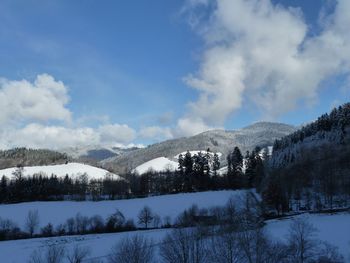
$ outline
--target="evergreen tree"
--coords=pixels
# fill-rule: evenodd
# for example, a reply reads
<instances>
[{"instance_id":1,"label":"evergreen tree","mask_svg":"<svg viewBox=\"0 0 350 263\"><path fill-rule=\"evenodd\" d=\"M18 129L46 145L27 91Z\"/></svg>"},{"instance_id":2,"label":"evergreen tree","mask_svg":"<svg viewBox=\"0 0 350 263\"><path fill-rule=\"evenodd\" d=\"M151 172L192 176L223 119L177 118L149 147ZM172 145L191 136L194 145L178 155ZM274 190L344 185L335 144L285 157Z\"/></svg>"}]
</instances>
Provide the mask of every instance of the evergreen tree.
<instances>
[{"instance_id":1,"label":"evergreen tree","mask_svg":"<svg viewBox=\"0 0 350 263\"><path fill-rule=\"evenodd\" d=\"M184 172L184 156L181 154L179 154L178 159L178 169L182 175Z\"/></svg>"},{"instance_id":2,"label":"evergreen tree","mask_svg":"<svg viewBox=\"0 0 350 263\"><path fill-rule=\"evenodd\" d=\"M217 176L217 172L220 168L220 159L218 154L216 152L213 157L213 164L212 164L214 176Z\"/></svg>"},{"instance_id":3,"label":"evergreen tree","mask_svg":"<svg viewBox=\"0 0 350 263\"><path fill-rule=\"evenodd\" d=\"M242 186L242 177L243 161L243 157L239 148L235 147L233 151L229 154L227 158L228 160L228 175L227 173L228 180L228 184L230 188L237 188Z\"/></svg>"},{"instance_id":4,"label":"evergreen tree","mask_svg":"<svg viewBox=\"0 0 350 263\"><path fill-rule=\"evenodd\" d=\"M6 176L2 176L0 183L0 203L4 202L6 200L7 196L7 180Z\"/></svg>"},{"instance_id":5,"label":"evergreen tree","mask_svg":"<svg viewBox=\"0 0 350 263\"><path fill-rule=\"evenodd\" d=\"M212 162L211 159L211 155L209 147L204 157L204 173L208 178L210 175L210 163Z\"/></svg>"},{"instance_id":6,"label":"evergreen tree","mask_svg":"<svg viewBox=\"0 0 350 263\"><path fill-rule=\"evenodd\" d=\"M193 187L193 161L191 153L188 151L187 151L184 158L184 180L184 190L187 191L192 191Z\"/></svg>"},{"instance_id":7,"label":"evergreen tree","mask_svg":"<svg viewBox=\"0 0 350 263\"><path fill-rule=\"evenodd\" d=\"M193 161L191 153L188 151L187 151L184 158L183 163L185 169L185 173L186 175L190 175L192 173L193 169Z\"/></svg>"},{"instance_id":8,"label":"evergreen tree","mask_svg":"<svg viewBox=\"0 0 350 263\"><path fill-rule=\"evenodd\" d=\"M245 177L247 180L248 187L259 187L264 176L264 168L263 159L261 156L262 151L260 147L256 147L254 151L252 151L250 155L248 151L246 157L246 164ZM266 153L268 149L266 149L262 152Z\"/></svg>"}]
</instances>

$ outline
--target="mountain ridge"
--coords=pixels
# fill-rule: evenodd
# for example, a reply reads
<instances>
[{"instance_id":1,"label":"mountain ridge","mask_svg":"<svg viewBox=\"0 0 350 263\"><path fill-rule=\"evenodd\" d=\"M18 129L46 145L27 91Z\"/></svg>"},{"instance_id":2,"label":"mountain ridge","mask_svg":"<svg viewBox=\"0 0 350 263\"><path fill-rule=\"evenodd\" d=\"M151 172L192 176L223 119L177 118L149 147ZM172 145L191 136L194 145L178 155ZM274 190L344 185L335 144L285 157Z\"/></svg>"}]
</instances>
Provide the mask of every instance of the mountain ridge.
<instances>
[{"instance_id":1,"label":"mountain ridge","mask_svg":"<svg viewBox=\"0 0 350 263\"><path fill-rule=\"evenodd\" d=\"M184 137L168 140L150 145L145 148L129 152L122 155L103 160L100 162L102 166L118 173L128 172L140 165L148 161L161 157L165 157L174 160L174 156L182 152L189 150L201 150L205 151L209 148L212 152L220 152L223 154L220 162L225 163L228 152L233 150L236 145L241 149L242 153L253 150L257 146L263 147L273 145L274 141L295 131L295 127L287 124L270 122L258 122L240 129L234 130L221 130L219 129L206 131L196 135L188 137Z\"/></svg>"}]
</instances>

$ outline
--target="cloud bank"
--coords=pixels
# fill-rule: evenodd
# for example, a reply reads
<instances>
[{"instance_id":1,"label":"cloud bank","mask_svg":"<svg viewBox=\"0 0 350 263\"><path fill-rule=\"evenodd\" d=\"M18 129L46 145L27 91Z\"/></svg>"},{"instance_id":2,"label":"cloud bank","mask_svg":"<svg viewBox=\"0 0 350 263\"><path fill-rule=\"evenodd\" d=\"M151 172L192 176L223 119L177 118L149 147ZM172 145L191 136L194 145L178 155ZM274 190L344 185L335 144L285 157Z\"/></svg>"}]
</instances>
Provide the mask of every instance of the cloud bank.
<instances>
[{"instance_id":1,"label":"cloud bank","mask_svg":"<svg viewBox=\"0 0 350 263\"><path fill-rule=\"evenodd\" d=\"M178 121L178 129L180 133L188 134L189 127L198 127L193 129L193 133L217 126L222 126L229 115L241 108L243 103L250 102L255 104L262 114L263 119L273 119L296 108L299 103L309 104L316 100L322 81L340 74L350 75L350 35L347 30L350 23L350 0L338 0L333 13L322 17L322 29L317 35L311 32L304 20L301 10L284 7L280 5L273 5L270 0L189 0L184 9L192 20L191 24L196 32L203 38L206 48L202 55L198 72L185 76L185 82L199 92L199 97L196 101L189 103L190 113ZM209 19L202 14L209 14Z\"/></svg>"},{"instance_id":2,"label":"cloud bank","mask_svg":"<svg viewBox=\"0 0 350 263\"><path fill-rule=\"evenodd\" d=\"M1 107L0 116L0 148L24 147L37 148L52 148L56 149L74 146L99 145L126 145L134 141L137 135L136 131L125 124L104 124L94 128L90 127L71 127L76 122L80 122L73 119L72 114L67 105L69 101L68 88L63 82L55 80L51 75L46 74L42 74L37 76L33 82L26 80L16 80L0 79L0 103ZM51 122L59 122L60 124L54 126Z\"/></svg>"},{"instance_id":3,"label":"cloud bank","mask_svg":"<svg viewBox=\"0 0 350 263\"><path fill-rule=\"evenodd\" d=\"M67 103L69 102L68 89L61 81L57 81L51 76L47 74L42 74L37 76L33 83L26 80L17 81L13 81L2 78L0 80L0 103L1 107L0 116L0 123L3 124L19 121L29 120L36 121L42 121L57 120L69 122L71 119L71 112L66 107Z\"/></svg>"},{"instance_id":4,"label":"cloud bank","mask_svg":"<svg viewBox=\"0 0 350 263\"><path fill-rule=\"evenodd\" d=\"M168 127L156 126L147 126L143 127L138 131L125 124L111 123L108 116L85 116L78 119L73 119L73 113L69 110L68 105L70 99L68 95L70 89L61 81L56 81L53 76L46 74L39 74L33 82L26 80L16 80L0 79L0 104L3 108L0 112L0 149L4 149L16 147L41 148L58 149L71 147L95 145L125 147L140 147L140 144L134 144L135 140L142 139L157 141L173 138L172 130ZM102 123L94 127L89 127L86 123L92 120ZM167 113L162 115L162 121L167 122L173 116Z\"/></svg>"},{"instance_id":5,"label":"cloud bank","mask_svg":"<svg viewBox=\"0 0 350 263\"><path fill-rule=\"evenodd\" d=\"M86 127L70 128L62 126L46 125L35 123L31 123L20 129L9 128L0 132L0 148L7 148L18 147L39 148L58 149L70 147L93 145L108 145L106 146L116 145L120 146L130 144L135 138L136 131L126 125L113 124L100 126L97 128Z\"/></svg>"}]
</instances>

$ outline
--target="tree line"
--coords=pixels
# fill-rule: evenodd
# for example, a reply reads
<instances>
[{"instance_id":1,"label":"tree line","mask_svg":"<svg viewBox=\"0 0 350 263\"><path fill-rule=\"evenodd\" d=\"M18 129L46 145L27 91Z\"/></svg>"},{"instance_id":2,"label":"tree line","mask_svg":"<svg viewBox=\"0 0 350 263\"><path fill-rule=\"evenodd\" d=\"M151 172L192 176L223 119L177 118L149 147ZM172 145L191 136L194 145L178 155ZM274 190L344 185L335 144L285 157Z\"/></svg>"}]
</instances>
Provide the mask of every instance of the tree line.
<instances>
[{"instance_id":1,"label":"tree line","mask_svg":"<svg viewBox=\"0 0 350 263\"><path fill-rule=\"evenodd\" d=\"M0 150L0 169L4 169L9 167L24 166L43 165L62 164L71 160L66 154L55 151L43 149L28 149L24 147L19 147L14 149L4 150Z\"/></svg>"},{"instance_id":2,"label":"tree line","mask_svg":"<svg viewBox=\"0 0 350 263\"><path fill-rule=\"evenodd\" d=\"M217 153L213 154L208 151L204 153L200 152L193 155L188 151L185 155L180 154L178 158L178 169L174 171L169 170L157 172L151 170L141 175L133 173L122 175L123 179L117 179L108 174L102 179L89 179L87 174L82 174L73 178L67 175L61 179L53 174L50 176L43 174L35 174L31 176L24 176L24 172L23 167L19 166L13 173L11 179L3 175L0 180L0 203L8 203L30 201L73 200L107 200L140 197L151 195L156 195L174 193L203 191L212 190L235 189L255 187L261 179L263 175L263 158L261 155L261 149L257 148L250 153L248 151L244 159L239 148L235 147L233 151L228 154L227 159L228 166L227 171L219 172L220 164L220 158Z\"/></svg>"}]
</instances>

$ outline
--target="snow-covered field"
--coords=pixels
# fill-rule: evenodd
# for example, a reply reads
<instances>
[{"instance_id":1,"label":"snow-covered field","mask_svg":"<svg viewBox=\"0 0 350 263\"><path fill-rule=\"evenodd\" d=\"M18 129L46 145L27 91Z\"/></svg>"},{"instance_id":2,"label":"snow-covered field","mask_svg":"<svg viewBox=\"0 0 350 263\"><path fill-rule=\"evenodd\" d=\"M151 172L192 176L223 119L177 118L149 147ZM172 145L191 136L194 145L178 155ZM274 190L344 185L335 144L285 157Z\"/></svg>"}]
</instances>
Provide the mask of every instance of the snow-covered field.
<instances>
[{"instance_id":1,"label":"snow-covered field","mask_svg":"<svg viewBox=\"0 0 350 263\"><path fill-rule=\"evenodd\" d=\"M134 169L134 171L141 175L149 171L159 172L167 170L174 171L177 169L178 163L170 160L168 158L164 157L159 157L142 164Z\"/></svg>"},{"instance_id":2,"label":"snow-covered field","mask_svg":"<svg viewBox=\"0 0 350 263\"><path fill-rule=\"evenodd\" d=\"M190 193L167 195L143 198L125 200L103 201L97 202L83 201L85 202L65 201L39 202L34 202L0 205L0 217L11 219L23 229L26 217L29 211L34 209L38 210L41 228L49 223L55 226L65 222L68 218L73 217L78 213L84 216L92 216L97 214L105 218L114 213L117 208L123 213L126 219L134 219L137 224L137 216L140 210L145 206L150 207L154 213L158 214L162 219L168 215L173 221L181 212L195 204L200 208L208 208L214 206L220 206L225 205L228 200L231 196L237 199L237 204L241 203L242 197L248 192L245 190L239 190L235 191L214 191L195 193Z\"/></svg>"},{"instance_id":3,"label":"snow-covered field","mask_svg":"<svg viewBox=\"0 0 350 263\"><path fill-rule=\"evenodd\" d=\"M346 262L350 262L350 213L343 213L339 214L303 214L295 217L305 218L309 222L317 229L316 238L322 241L326 241L333 245L337 246L339 248L339 252L343 255L346 260ZM271 220L267 221L266 229L269 234L276 240L285 241L287 236L288 236L289 226L292 220L293 219L288 219L276 220Z\"/></svg>"},{"instance_id":4,"label":"snow-covered field","mask_svg":"<svg viewBox=\"0 0 350 263\"><path fill-rule=\"evenodd\" d=\"M81 175L85 173L88 175L89 179L97 179L104 178L107 174L112 175L111 173L106 170L88 165L79 163L69 163L67 164L56 165L40 166L34 166L24 167L23 172L24 176L28 176L41 173L49 176L53 174L59 177L63 177L67 175L74 177ZM13 176L13 172L18 168L14 167L0 170L0 176L4 175L10 178ZM122 179L117 175L113 174L113 176L116 180L117 178Z\"/></svg>"},{"instance_id":5,"label":"snow-covered field","mask_svg":"<svg viewBox=\"0 0 350 263\"><path fill-rule=\"evenodd\" d=\"M108 234L101 234L78 236L71 236L47 238L41 238L24 240L10 241L6 241L0 242L0 263L24 263L28 261L34 250L44 250L49 245L62 245L67 249L68 253L76 246L89 248L90 254L87 261L83 262L92 262L91 260L95 259L104 260L105 263L113 245L125 237L131 237L138 234L151 239L156 244L160 242L170 230L168 229L161 230L157 230L139 231Z\"/></svg>"},{"instance_id":6,"label":"snow-covered field","mask_svg":"<svg viewBox=\"0 0 350 263\"><path fill-rule=\"evenodd\" d=\"M68 250L77 245L84 247L90 247L91 254L89 258L105 259L110 252L111 247L123 237L139 234L152 239L155 244L159 243L170 230L155 230L131 232L108 234L101 234L80 236L43 238L24 240L0 242L1 263L25 263L35 249L44 249L47 245L56 244L64 245ZM350 262L350 232L350 214L343 214L327 215L305 214L300 217L304 217L318 229L318 234L317 236L320 240L328 242L339 247L339 251L344 255L346 262ZM285 240L288 233L289 226L292 220L291 218L280 220L272 220L268 221L266 227L267 233L276 239Z\"/></svg>"}]
</instances>

